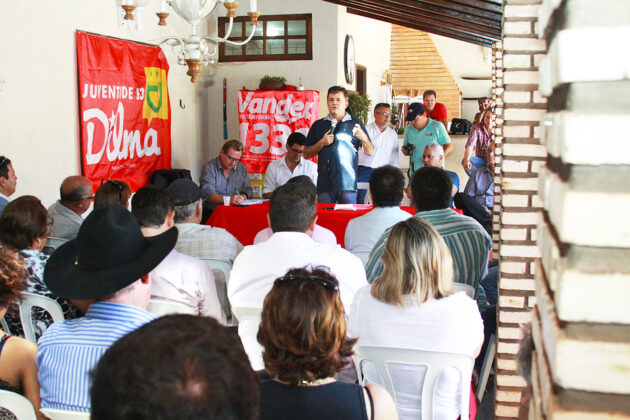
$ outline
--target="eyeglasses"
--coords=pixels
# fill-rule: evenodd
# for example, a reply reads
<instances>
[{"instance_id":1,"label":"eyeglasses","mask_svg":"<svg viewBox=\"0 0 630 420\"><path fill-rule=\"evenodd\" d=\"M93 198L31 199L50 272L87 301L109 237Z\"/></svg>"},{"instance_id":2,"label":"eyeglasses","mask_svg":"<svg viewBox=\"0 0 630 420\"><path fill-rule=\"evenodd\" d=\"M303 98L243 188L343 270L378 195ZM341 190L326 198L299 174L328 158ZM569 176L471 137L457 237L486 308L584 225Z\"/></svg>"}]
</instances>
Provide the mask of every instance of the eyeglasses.
<instances>
[{"instance_id":1,"label":"eyeglasses","mask_svg":"<svg viewBox=\"0 0 630 420\"><path fill-rule=\"evenodd\" d=\"M308 276L303 276L285 275L287 276L280 277L275 280L275 283L278 284L287 283L293 281L313 281L321 285L329 290L338 291L338 286L326 279L322 277L314 275Z\"/></svg>"},{"instance_id":2,"label":"eyeglasses","mask_svg":"<svg viewBox=\"0 0 630 420\"><path fill-rule=\"evenodd\" d=\"M394 114L391 112L383 112L375 111L376 114L383 115L385 117L390 117Z\"/></svg>"},{"instance_id":3,"label":"eyeglasses","mask_svg":"<svg viewBox=\"0 0 630 420\"><path fill-rule=\"evenodd\" d=\"M87 200L85 199L93 200L94 198L94 196L85 196L87 197L82 197L81 200Z\"/></svg>"},{"instance_id":4,"label":"eyeglasses","mask_svg":"<svg viewBox=\"0 0 630 420\"><path fill-rule=\"evenodd\" d=\"M236 163L240 162L241 158L234 158L230 156L226 153L225 154L225 155L230 163Z\"/></svg>"},{"instance_id":5,"label":"eyeglasses","mask_svg":"<svg viewBox=\"0 0 630 420\"><path fill-rule=\"evenodd\" d=\"M297 154L303 154L304 152L303 148L302 150L298 150L291 148L290 149L291 151Z\"/></svg>"},{"instance_id":6,"label":"eyeglasses","mask_svg":"<svg viewBox=\"0 0 630 420\"><path fill-rule=\"evenodd\" d=\"M54 219L53 219L50 217L48 217L48 220L47 224L50 228L51 227L54 225Z\"/></svg>"}]
</instances>

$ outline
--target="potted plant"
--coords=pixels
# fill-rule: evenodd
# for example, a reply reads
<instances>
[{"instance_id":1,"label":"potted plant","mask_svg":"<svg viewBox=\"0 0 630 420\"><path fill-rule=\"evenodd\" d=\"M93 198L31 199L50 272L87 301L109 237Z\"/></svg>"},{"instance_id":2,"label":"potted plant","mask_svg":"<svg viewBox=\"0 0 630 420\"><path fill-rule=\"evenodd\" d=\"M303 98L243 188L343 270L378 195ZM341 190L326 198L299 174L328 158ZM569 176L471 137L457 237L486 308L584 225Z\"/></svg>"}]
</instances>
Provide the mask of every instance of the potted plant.
<instances>
[{"instance_id":1,"label":"potted plant","mask_svg":"<svg viewBox=\"0 0 630 420\"><path fill-rule=\"evenodd\" d=\"M286 78L281 76L272 76L266 75L260 79L259 89L264 90L281 90L285 89Z\"/></svg>"},{"instance_id":2,"label":"potted plant","mask_svg":"<svg viewBox=\"0 0 630 420\"><path fill-rule=\"evenodd\" d=\"M354 117L360 120L365 124L367 123L368 114L371 106L371 101L367 95L351 94L349 97L349 105L347 109L347 112Z\"/></svg>"}]
</instances>

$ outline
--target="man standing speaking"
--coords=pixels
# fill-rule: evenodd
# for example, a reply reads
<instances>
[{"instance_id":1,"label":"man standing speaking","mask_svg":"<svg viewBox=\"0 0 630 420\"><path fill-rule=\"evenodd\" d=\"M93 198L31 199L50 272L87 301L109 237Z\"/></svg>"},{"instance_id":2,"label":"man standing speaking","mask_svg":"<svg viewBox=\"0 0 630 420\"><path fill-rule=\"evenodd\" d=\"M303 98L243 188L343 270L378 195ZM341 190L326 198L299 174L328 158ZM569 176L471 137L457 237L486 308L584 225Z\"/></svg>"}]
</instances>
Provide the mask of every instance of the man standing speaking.
<instances>
[{"instance_id":1,"label":"man standing speaking","mask_svg":"<svg viewBox=\"0 0 630 420\"><path fill-rule=\"evenodd\" d=\"M318 179L317 183L318 201L328 203L356 203L356 186L358 162L358 151L361 146L367 155L373 154L373 146L363 123L346 112L348 105L348 94L345 88L338 86L334 86L328 89L327 98L327 106L330 114L315 122L308 133L304 155L306 159L318 156Z\"/></svg>"}]
</instances>

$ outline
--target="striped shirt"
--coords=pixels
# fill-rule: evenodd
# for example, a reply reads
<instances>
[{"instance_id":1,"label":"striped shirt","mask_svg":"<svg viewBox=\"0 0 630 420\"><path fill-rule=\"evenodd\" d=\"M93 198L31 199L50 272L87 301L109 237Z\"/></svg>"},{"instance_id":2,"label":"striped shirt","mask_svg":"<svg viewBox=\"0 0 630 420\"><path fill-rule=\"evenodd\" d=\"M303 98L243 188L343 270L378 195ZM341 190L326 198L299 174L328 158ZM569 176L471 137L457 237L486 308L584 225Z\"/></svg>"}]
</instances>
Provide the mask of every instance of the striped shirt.
<instances>
[{"instance_id":1,"label":"striped shirt","mask_svg":"<svg viewBox=\"0 0 630 420\"><path fill-rule=\"evenodd\" d=\"M76 411L90 411L91 405L90 400L91 372L96 366L101 357L110 346L121 337L154 319L153 315L137 307L104 301L91 304L85 317L53 323L39 340L37 360L42 408L49 408Z\"/></svg>"},{"instance_id":2,"label":"striped shirt","mask_svg":"<svg viewBox=\"0 0 630 420\"><path fill-rule=\"evenodd\" d=\"M479 223L472 218L458 214L450 209L442 209L419 212L413 217L419 217L431 223L440 234L451 252L454 264L454 281L473 286L477 291L476 301L481 302L486 300L485 293L479 283L487 274L487 266L489 255L492 245L491 238ZM383 271L383 264L381 257L384 251L391 229L390 227L383 234L376 243L371 252L366 268L368 282L372 283Z\"/></svg>"}]
</instances>

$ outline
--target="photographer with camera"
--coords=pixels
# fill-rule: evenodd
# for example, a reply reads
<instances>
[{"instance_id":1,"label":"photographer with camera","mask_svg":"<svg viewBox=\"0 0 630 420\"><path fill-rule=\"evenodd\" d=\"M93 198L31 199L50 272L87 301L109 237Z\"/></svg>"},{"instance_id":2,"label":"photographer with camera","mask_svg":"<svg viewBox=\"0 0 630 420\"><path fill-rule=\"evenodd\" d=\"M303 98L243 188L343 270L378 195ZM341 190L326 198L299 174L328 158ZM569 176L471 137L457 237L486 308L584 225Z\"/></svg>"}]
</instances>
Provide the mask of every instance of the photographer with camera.
<instances>
[{"instance_id":1,"label":"photographer with camera","mask_svg":"<svg viewBox=\"0 0 630 420\"><path fill-rule=\"evenodd\" d=\"M445 157L452 152L452 146L450 138L443 124L437 121L428 118L423 105L419 103L412 103L409 107L405 120L412 123L405 128L404 140L402 150L403 154L410 156L410 167L409 174L410 178L415 171L424 166L423 159L423 153L427 145L431 143L438 143L443 147Z\"/></svg>"}]
</instances>

